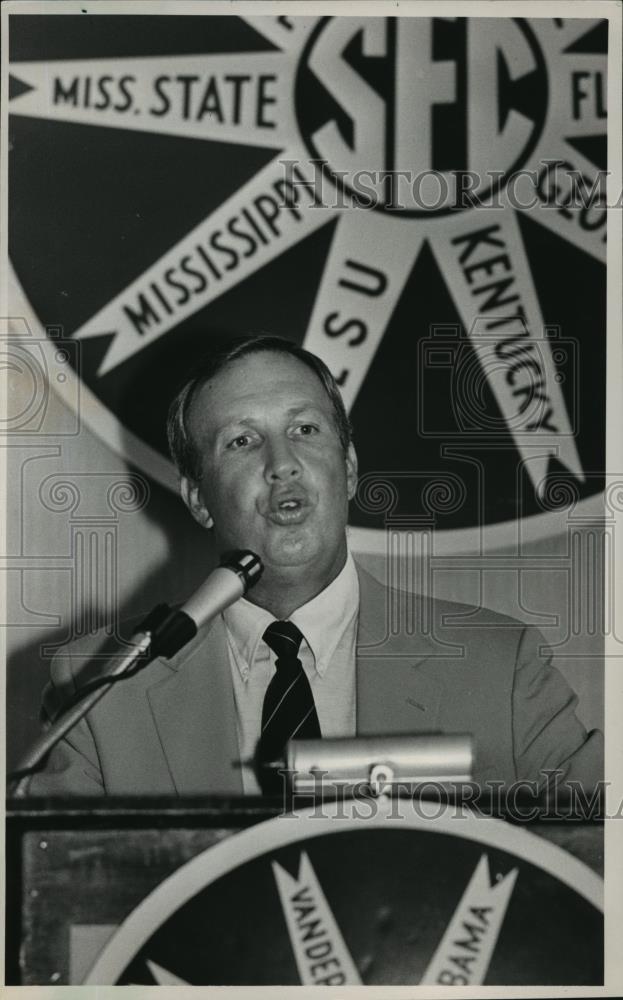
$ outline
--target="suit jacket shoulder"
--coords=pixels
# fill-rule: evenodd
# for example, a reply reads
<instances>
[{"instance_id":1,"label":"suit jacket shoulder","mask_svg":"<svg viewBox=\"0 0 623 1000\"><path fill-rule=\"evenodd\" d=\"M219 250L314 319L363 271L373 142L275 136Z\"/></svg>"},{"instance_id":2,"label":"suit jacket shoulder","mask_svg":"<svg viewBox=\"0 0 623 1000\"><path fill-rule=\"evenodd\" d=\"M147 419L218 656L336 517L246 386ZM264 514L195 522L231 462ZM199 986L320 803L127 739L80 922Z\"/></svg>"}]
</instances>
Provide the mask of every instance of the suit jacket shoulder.
<instances>
[{"instance_id":1,"label":"suit jacket shoulder","mask_svg":"<svg viewBox=\"0 0 623 1000\"><path fill-rule=\"evenodd\" d=\"M372 700L383 706L386 720L400 718L401 731L471 732L476 747L474 778L478 780L502 780L508 784L519 778L543 783L545 771L560 769L566 778L577 778L589 787L603 777L603 737L596 729L588 734L575 713L577 697L551 661L551 651L538 630L507 615L484 608L416 595L385 586L360 569L361 613L358 684L368 691L361 701L364 728L371 733L374 724ZM396 688L407 693L404 698L394 692Z\"/></svg>"}]
</instances>

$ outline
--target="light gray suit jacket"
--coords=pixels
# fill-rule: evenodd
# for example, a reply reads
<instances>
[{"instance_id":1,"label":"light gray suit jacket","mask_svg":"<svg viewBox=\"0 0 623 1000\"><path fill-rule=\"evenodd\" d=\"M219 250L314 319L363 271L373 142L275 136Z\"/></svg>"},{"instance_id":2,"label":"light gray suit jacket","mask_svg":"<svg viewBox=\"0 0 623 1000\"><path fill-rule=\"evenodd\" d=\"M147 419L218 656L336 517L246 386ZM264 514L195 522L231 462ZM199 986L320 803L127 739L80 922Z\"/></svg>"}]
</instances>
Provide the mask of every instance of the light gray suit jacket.
<instances>
[{"instance_id":1,"label":"light gray suit jacket","mask_svg":"<svg viewBox=\"0 0 623 1000\"><path fill-rule=\"evenodd\" d=\"M473 734L476 753L474 780L543 780L540 769L561 767L567 776L591 786L602 777L603 738L597 730L587 733L575 714L576 697L558 671L551 667L541 633L513 619L488 610L436 600L425 600L387 589L359 568L361 598L356 660L357 733L364 735L417 734L434 731ZM29 794L92 795L189 795L242 793L235 706L224 626L220 617L206 627L172 660L158 659L134 677L117 684L50 755L45 771L31 778ZM51 682L45 700L49 712L101 669L102 660L91 660L102 641L94 636L70 644L53 662Z\"/></svg>"}]
</instances>

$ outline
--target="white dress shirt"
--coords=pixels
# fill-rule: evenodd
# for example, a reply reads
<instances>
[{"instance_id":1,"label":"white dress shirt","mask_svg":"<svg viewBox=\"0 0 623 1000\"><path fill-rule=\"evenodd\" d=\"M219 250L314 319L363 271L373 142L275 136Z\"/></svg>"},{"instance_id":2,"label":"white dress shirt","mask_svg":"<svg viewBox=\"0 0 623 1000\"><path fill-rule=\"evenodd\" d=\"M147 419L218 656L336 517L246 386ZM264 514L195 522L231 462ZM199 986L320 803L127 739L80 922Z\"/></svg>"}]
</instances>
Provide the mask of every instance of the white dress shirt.
<instances>
[{"instance_id":1,"label":"white dress shirt","mask_svg":"<svg viewBox=\"0 0 623 1000\"><path fill-rule=\"evenodd\" d=\"M354 736L356 732L356 695L355 678L356 640L359 605L359 584L355 564L349 551L344 568L333 582L309 602L293 612L289 619L301 630L303 638L298 655L310 683L323 737ZM275 672L275 655L263 640L263 634L270 623L276 620L272 614L242 598L223 612L227 638L236 709L244 794L258 794L259 788L252 769L247 762L252 760L260 734L263 700L269 683Z\"/></svg>"}]
</instances>

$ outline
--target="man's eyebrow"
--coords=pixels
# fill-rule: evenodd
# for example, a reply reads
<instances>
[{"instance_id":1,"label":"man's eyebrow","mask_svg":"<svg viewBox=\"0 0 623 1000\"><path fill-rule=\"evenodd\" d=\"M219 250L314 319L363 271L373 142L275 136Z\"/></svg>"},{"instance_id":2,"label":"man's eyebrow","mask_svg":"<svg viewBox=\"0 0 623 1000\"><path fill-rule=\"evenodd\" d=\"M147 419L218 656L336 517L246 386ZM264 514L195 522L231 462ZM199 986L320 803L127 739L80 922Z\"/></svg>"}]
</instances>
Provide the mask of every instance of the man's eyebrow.
<instances>
[{"instance_id":1,"label":"man's eyebrow","mask_svg":"<svg viewBox=\"0 0 623 1000\"><path fill-rule=\"evenodd\" d=\"M235 429L249 426L253 426L253 422L252 418L240 417L237 417L227 420L215 427L213 431L213 437L216 441L223 436L233 432Z\"/></svg>"},{"instance_id":2,"label":"man's eyebrow","mask_svg":"<svg viewBox=\"0 0 623 1000\"><path fill-rule=\"evenodd\" d=\"M215 440L218 440L221 436L233 431L235 428L248 427L254 428L257 424L261 424L261 419L248 415L239 415L225 420L214 428L213 435ZM315 402L310 401L305 403L295 405L284 411L284 416L289 419L304 414L325 417L324 409Z\"/></svg>"},{"instance_id":3,"label":"man's eyebrow","mask_svg":"<svg viewBox=\"0 0 623 1000\"><path fill-rule=\"evenodd\" d=\"M242 425L254 426L262 421L256 417L243 415L239 416L233 416L229 419L225 420L215 428L215 433L219 434L231 428ZM323 409L317 404L311 401L307 403L299 404L290 407L284 411L284 415L288 418L310 412L319 415L324 415Z\"/></svg>"},{"instance_id":4,"label":"man's eyebrow","mask_svg":"<svg viewBox=\"0 0 623 1000\"><path fill-rule=\"evenodd\" d=\"M306 403L289 408L285 413L289 416L296 416L305 412L313 412L317 414L323 415L324 413L323 409L318 404L311 402Z\"/></svg>"}]
</instances>

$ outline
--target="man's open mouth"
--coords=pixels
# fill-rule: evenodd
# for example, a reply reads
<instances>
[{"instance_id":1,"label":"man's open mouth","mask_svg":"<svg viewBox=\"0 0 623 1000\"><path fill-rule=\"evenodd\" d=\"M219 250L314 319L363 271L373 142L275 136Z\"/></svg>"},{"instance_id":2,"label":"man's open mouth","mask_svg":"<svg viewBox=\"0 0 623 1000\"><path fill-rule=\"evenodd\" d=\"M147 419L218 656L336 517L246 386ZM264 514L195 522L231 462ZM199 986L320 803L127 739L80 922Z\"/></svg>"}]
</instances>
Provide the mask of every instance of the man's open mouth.
<instances>
[{"instance_id":1,"label":"man's open mouth","mask_svg":"<svg viewBox=\"0 0 623 1000\"><path fill-rule=\"evenodd\" d=\"M285 497L271 502L269 512L269 518L276 523L284 525L298 523L306 517L310 508L309 502L301 497Z\"/></svg>"}]
</instances>

